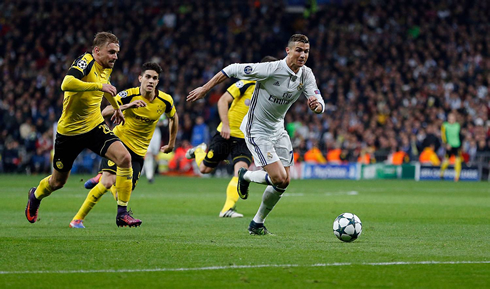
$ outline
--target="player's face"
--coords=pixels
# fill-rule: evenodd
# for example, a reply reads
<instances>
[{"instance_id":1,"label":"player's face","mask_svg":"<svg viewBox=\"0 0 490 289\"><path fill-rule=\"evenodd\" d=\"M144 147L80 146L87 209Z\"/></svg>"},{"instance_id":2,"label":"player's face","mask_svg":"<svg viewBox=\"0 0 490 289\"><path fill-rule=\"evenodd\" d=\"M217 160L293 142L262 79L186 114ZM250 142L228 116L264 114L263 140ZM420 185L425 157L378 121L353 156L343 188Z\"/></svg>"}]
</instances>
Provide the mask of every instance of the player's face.
<instances>
[{"instance_id":1,"label":"player's face","mask_svg":"<svg viewBox=\"0 0 490 289\"><path fill-rule=\"evenodd\" d=\"M118 59L118 55L120 48L119 49L119 44L115 43L110 43L101 47L95 47L94 51L95 51L99 64L100 64L105 68L113 68L116 60Z\"/></svg>"},{"instance_id":2,"label":"player's face","mask_svg":"<svg viewBox=\"0 0 490 289\"><path fill-rule=\"evenodd\" d=\"M448 115L448 122L451 123L451 124L456 122L456 118L454 114L452 114L452 113Z\"/></svg>"},{"instance_id":3,"label":"player's face","mask_svg":"<svg viewBox=\"0 0 490 289\"><path fill-rule=\"evenodd\" d=\"M310 47L309 43L298 42L294 42L291 46L285 48L289 58L288 63L294 72L295 71L303 66L306 62L308 58L309 54Z\"/></svg>"},{"instance_id":4,"label":"player's face","mask_svg":"<svg viewBox=\"0 0 490 289\"><path fill-rule=\"evenodd\" d=\"M141 90L142 93L146 93L154 91L157 86L159 82L159 76L157 72L153 70L145 70L142 75L139 76L139 80L141 84Z\"/></svg>"}]
</instances>

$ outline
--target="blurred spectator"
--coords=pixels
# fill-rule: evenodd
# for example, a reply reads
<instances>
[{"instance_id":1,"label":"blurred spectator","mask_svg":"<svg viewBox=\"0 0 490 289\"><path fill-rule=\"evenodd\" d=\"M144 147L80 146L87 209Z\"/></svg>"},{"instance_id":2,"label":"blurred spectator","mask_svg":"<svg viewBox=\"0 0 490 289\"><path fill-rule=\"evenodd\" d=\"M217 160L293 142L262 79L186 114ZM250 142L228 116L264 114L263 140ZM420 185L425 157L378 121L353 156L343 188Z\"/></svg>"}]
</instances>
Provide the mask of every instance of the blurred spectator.
<instances>
[{"instance_id":1,"label":"blurred spectator","mask_svg":"<svg viewBox=\"0 0 490 289\"><path fill-rule=\"evenodd\" d=\"M203 117L199 116L196 119L195 123L192 130L191 141L191 146L194 147L202 143L208 143L209 141L209 130L208 126L204 122L204 121Z\"/></svg>"},{"instance_id":2,"label":"blurred spectator","mask_svg":"<svg viewBox=\"0 0 490 289\"><path fill-rule=\"evenodd\" d=\"M3 162L4 172L9 173L15 173L20 171L19 165L21 164L21 159L19 149L19 143L15 140L10 139L6 141L6 147L4 151L3 152L2 158Z\"/></svg>"},{"instance_id":3,"label":"blurred spectator","mask_svg":"<svg viewBox=\"0 0 490 289\"><path fill-rule=\"evenodd\" d=\"M410 161L408 154L399 147L394 147L393 151L390 154L387 161L388 164L399 165L401 165Z\"/></svg>"},{"instance_id":4,"label":"blurred spectator","mask_svg":"<svg viewBox=\"0 0 490 289\"><path fill-rule=\"evenodd\" d=\"M318 142L314 141L312 146L309 150L308 149L304 155L304 161L310 163L320 164L324 164L328 162L327 161L318 147Z\"/></svg>"},{"instance_id":5,"label":"blurred spectator","mask_svg":"<svg viewBox=\"0 0 490 289\"><path fill-rule=\"evenodd\" d=\"M192 165L194 161L190 160L185 157L186 152L192 147L188 141L184 140L182 144L178 145L176 149L172 159L168 163L168 173L189 174L193 174L193 169Z\"/></svg>"},{"instance_id":6,"label":"blurred spectator","mask_svg":"<svg viewBox=\"0 0 490 289\"><path fill-rule=\"evenodd\" d=\"M36 153L33 157L31 164L31 173L46 173L50 171L51 157L51 152L53 148L53 140L52 127L50 129L41 135L37 140L35 144L36 148Z\"/></svg>"},{"instance_id":7,"label":"blurred spectator","mask_svg":"<svg viewBox=\"0 0 490 289\"><path fill-rule=\"evenodd\" d=\"M376 160L373 155L374 148L372 147L368 147L363 149L362 149L358 157L357 162L363 164L368 165L366 164L371 164L376 162Z\"/></svg>"},{"instance_id":8,"label":"blurred spectator","mask_svg":"<svg viewBox=\"0 0 490 289\"><path fill-rule=\"evenodd\" d=\"M419 163L420 161L421 165L438 166L442 163L441 162L434 150L434 144L432 143L428 145L430 146L425 147L419 157Z\"/></svg>"},{"instance_id":9,"label":"blurred spectator","mask_svg":"<svg viewBox=\"0 0 490 289\"><path fill-rule=\"evenodd\" d=\"M342 162L342 150L339 144L336 144L335 147L327 151L327 162L330 164L341 164Z\"/></svg>"},{"instance_id":10,"label":"blurred spectator","mask_svg":"<svg viewBox=\"0 0 490 289\"><path fill-rule=\"evenodd\" d=\"M297 31L304 31L312 41L308 65L316 73L318 85L326 101L326 113L318 117L305 110L304 99L292 107L285 120L286 128L297 150L299 160L312 145L312 139L318 139L319 150L331 149L336 141L345 150L348 161L386 161L396 145L413 160L417 160L426 140L430 143L434 133L432 127L439 127L450 111L455 110L463 116L460 122L465 134L464 148L471 158L488 154L489 128L490 45L487 1L400 1L392 0L368 2L356 1L333 1L309 11L307 20L302 14L288 13L282 1L186 1L180 3L158 0L152 2L151 9L142 1L0 1L1 36L0 55L0 148L7 148L7 137L16 142L19 156L25 156L21 163L28 163L37 150L32 144L32 135L36 139L49 129L61 114L63 98L60 88L61 81L69 66L69 60L91 49L86 45L97 31L112 30L121 40L120 59L110 79L119 90L137 85L140 63L147 61L158 61L165 70L160 89L174 96L176 109L183 116L178 141L191 140L198 116L203 117L203 123L213 127L219 122L213 98L209 97L199 105L189 106L184 102L188 87L195 87L209 78L209 73L234 62L258 62L265 54L284 58L284 40ZM209 132L195 134L201 138L209 137ZM435 145L435 153L441 152Z\"/></svg>"}]
</instances>

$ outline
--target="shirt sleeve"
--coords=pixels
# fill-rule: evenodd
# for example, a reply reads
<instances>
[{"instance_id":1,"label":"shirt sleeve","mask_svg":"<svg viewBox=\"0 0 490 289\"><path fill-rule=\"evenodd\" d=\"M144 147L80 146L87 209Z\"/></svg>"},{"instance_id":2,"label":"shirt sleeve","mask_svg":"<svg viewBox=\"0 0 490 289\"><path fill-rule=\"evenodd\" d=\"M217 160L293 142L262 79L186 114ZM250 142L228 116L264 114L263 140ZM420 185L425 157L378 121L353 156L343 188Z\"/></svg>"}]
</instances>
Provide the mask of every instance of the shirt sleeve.
<instances>
[{"instance_id":1,"label":"shirt sleeve","mask_svg":"<svg viewBox=\"0 0 490 289\"><path fill-rule=\"evenodd\" d=\"M95 61L91 55L87 53L86 53L75 60L74 60L68 71L67 75L71 75L78 79L81 79L86 76L94 64L94 60Z\"/></svg>"},{"instance_id":2,"label":"shirt sleeve","mask_svg":"<svg viewBox=\"0 0 490 289\"><path fill-rule=\"evenodd\" d=\"M162 94L161 98L162 100L165 104L165 110L164 112L167 117L170 118L174 117L175 113L176 115L176 110L172 96L167 94Z\"/></svg>"},{"instance_id":3,"label":"shirt sleeve","mask_svg":"<svg viewBox=\"0 0 490 289\"><path fill-rule=\"evenodd\" d=\"M130 94L130 93L129 89L125 90L124 90L118 93L115 97L116 102L120 105L122 105L130 103L134 95Z\"/></svg>"},{"instance_id":4,"label":"shirt sleeve","mask_svg":"<svg viewBox=\"0 0 490 289\"><path fill-rule=\"evenodd\" d=\"M245 80L251 80L260 81L264 80L268 78L273 74L279 64L279 60L275 62L258 63L232 64L227 66L221 71L228 77L232 77Z\"/></svg>"},{"instance_id":5,"label":"shirt sleeve","mask_svg":"<svg viewBox=\"0 0 490 289\"><path fill-rule=\"evenodd\" d=\"M240 88L244 86L244 84L242 80L240 80L238 81L232 85L228 87L227 92L234 98L235 98L239 97L241 93Z\"/></svg>"},{"instance_id":6,"label":"shirt sleeve","mask_svg":"<svg viewBox=\"0 0 490 289\"><path fill-rule=\"evenodd\" d=\"M446 131L445 123L443 123L441 127L441 137L444 144L448 143L447 142Z\"/></svg>"},{"instance_id":7,"label":"shirt sleeve","mask_svg":"<svg viewBox=\"0 0 490 289\"><path fill-rule=\"evenodd\" d=\"M255 82L245 82L241 80L238 81L229 87L228 86L227 92L235 99L240 98L250 87L251 86L255 84Z\"/></svg>"},{"instance_id":8,"label":"shirt sleeve","mask_svg":"<svg viewBox=\"0 0 490 289\"><path fill-rule=\"evenodd\" d=\"M321 93L317 86L315 77L311 71L306 71L303 73L306 73L305 80L306 78L305 82L304 93L306 98L308 98L311 96L315 96L317 100L321 103L322 107L322 113L324 112L325 108L325 103L321 95Z\"/></svg>"},{"instance_id":9,"label":"shirt sleeve","mask_svg":"<svg viewBox=\"0 0 490 289\"><path fill-rule=\"evenodd\" d=\"M62 91L70 91L75 92L92 91L101 90L102 88L102 83L96 82L85 82L79 79L72 75L66 75L63 80L61 87Z\"/></svg>"},{"instance_id":10,"label":"shirt sleeve","mask_svg":"<svg viewBox=\"0 0 490 289\"><path fill-rule=\"evenodd\" d=\"M176 115L176 109L174 104L173 106L173 101L172 101L170 106L166 108L165 115L170 118L174 117L175 113Z\"/></svg>"},{"instance_id":11,"label":"shirt sleeve","mask_svg":"<svg viewBox=\"0 0 490 289\"><path fill-rule=\"evenodd\" d=\"M103 83L99 82L87 82L82 80L90 71L95 61L91 55L87 53L85 53L74 61L71 66L63 80L61 87L63 91L81 92L86 91L92 91L101 90Z\"/></svg>"},{"instance_id":12,"label":"shirt sleeve","mask_svg":"<svg viewBox=\"0 0 490 289\"><path fill-rule=\"evenodd\" d=\"M109 93L104 92L104 96L113 107L115 109L120 109L120 105L119 104L116 100L115 97L114 97Z\"/></svg>"},{"instance_id":13,"label":"shirt sleeve","mask_svg":"<svg viewBox=\"0 0 490 289\"><path fill-rule=\"evenodd\" d=\"M120 106L123 105L122 99L120 95L118 93L114 98L115 100Z\"/></svg>"}]
</instances>

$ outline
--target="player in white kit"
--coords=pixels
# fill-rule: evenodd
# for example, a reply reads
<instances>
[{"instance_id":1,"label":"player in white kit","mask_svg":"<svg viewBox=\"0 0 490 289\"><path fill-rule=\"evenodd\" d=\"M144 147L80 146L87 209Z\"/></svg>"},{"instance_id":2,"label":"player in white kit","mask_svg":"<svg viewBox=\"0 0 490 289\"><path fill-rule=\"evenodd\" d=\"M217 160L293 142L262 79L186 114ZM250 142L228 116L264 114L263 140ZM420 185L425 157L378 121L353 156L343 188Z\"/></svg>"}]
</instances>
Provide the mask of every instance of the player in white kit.
<instances>
[{"instance_id":1,"label":"player in white kit","mask_svg":"<svg viewBox=\"0 0 490 289\"><path fill-rule=\"evenodd\" d=\"M148 150L145 156L144 165L144 172L149 183L154 183L154 176L156 165L155 159L160 152L162 136L160 128L163 124L165 120L164 114L162 115L159 120L156 127L148 147Z\"/></svg>"},{"instance_id":2,"label":"player in white kit","mask_svg":"<svg viewBox=\"0 0 490 289\"><path fill-rule=\"evenodd\" d=\"M301 34L293 34L289 40L286 49L287 56L279 61L263 63L233 64L226 67L204 85L191 91L187 97L187 101L195 101L204 97L211 88L231 77L246 80L253 80L257 81L256 87L250 103L250 108L242 123L241 128L245 136L246 144L253 156L255 164L262 167L266 171L249 171L243 168L239 172L239 180L237 188L240 197L245 200L248 196L248 188L250 182L267 185L263 195L262 202L248 229L249 233L253 235L265 235L270 233L264 225L265 219L284 193L290 181L290 168L293 164L293 151L290 139L284 127L284 118L291 105L303 94L308 100L309 109L318 114L323 112L325 106L312 71L305 64L309 55L310 47L308 38Z\"/></svg>"}]
</instances>

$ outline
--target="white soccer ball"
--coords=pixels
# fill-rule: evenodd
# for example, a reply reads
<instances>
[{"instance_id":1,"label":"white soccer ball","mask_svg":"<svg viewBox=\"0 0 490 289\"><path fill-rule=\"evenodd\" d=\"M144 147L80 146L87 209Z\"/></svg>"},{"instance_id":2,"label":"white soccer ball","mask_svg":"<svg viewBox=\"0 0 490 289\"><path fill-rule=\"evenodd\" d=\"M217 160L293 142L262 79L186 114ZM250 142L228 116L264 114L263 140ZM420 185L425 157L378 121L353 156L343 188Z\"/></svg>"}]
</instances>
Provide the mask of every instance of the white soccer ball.
<instances>
[{"instance_id":1,"label":"white soccer ball","mask_svg":"<svg viewBox=\"0 0 490 289\"><path fill-rule=\"evenodd\" d=\"M346 242L351 242L357 239L361 235L362 231L362 224L360 219L355 214L349 213L343 213L336 218L333 223L333 231L336 237L340 240Z\"/></svg>"}]
</instances>

